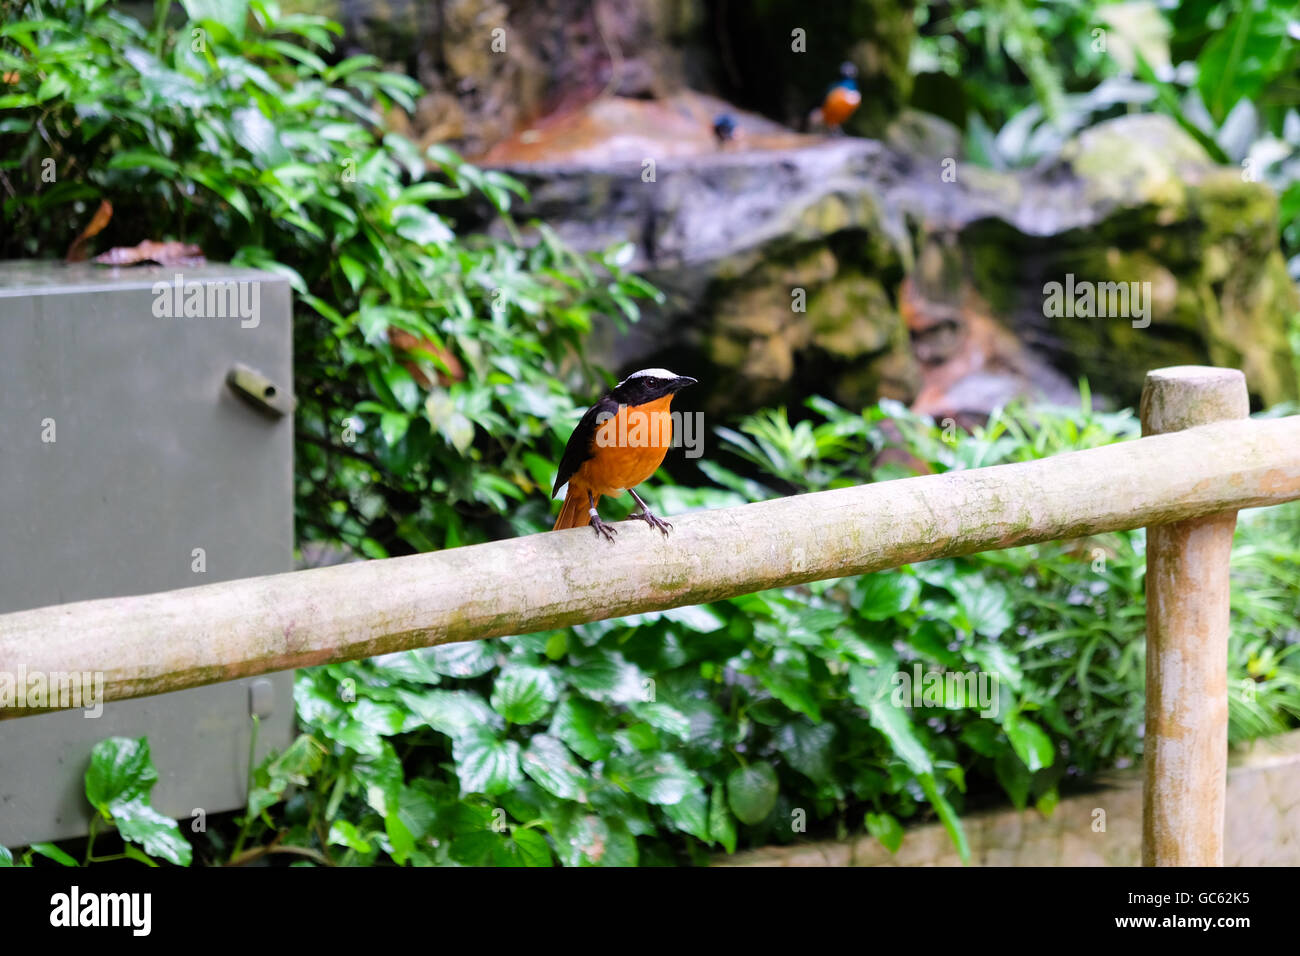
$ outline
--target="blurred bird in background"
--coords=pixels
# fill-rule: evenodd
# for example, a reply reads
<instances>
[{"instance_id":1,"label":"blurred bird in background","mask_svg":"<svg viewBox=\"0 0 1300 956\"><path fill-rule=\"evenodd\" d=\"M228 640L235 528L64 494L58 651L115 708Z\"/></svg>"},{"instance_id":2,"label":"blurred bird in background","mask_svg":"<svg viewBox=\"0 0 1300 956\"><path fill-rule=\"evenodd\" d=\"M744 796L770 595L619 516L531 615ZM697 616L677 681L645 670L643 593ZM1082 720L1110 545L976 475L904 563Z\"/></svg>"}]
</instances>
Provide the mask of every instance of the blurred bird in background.
<instances>
[{"instance_id":1,"label":"blurred bird in background","mask_svg":"<svg viewBox=\"0 0 1300 956\"><path fill-rule=\"evenodd\" d=\"M857 83L857 68L853 63L845 61L840 67L840 78L828 89L821 106L814 110L810 120L810 125L820 125L832 131L840 131L843 124L850 118L860 105L861 96Z\"/></svg>"},{"instance_id":2,"label":"blurred bird in background","mask_svg":"<svg viewBox=\"0 0 1300 956\"><path fill-rule=\"evenodd\" d=\"M722 113L715 118L713 125L713 131L720 148L734 139L736 131L736 122L730 114Z\"/></svg>"}]
</instances>

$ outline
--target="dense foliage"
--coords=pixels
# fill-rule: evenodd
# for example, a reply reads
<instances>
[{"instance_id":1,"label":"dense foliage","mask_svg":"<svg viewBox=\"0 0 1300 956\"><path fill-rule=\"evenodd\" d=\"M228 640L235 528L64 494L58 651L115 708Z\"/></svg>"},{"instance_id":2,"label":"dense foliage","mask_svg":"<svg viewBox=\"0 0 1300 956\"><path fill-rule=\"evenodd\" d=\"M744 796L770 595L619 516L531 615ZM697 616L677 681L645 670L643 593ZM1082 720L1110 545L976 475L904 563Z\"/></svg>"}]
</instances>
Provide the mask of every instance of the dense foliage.
<instances>
[{"instance_id":1,"label":"dense foliage","mask_svg":"<svg viewBox=\"0 0 1300 956\"><path fill-rule=\"evenodd\" d=\"M1027 164L1055 151L1068 136L1103 118L1134 110L1158 110L1172 116L1220 162L1241 165L1244 176L1271 184L1282 196L1283 243L1293 276L1300 278L1300 87L1300 21L1292 0L1188 0L1170 5L1148 0L1125 2L1036 3L1022 0L991 4L956 0L918 4L919 39L912 49L912 72L945 81L919 84L921 106L948 115L964 128L971 158L996 166ZM952 113L964 105L965 116Z\"/></svg>"},{"instance_id":2,"label":"dense foliage","mask_svg":"<svg viewBox=\"0 0 1300 956\"><path fill-rule=\"evenodd\" d=\"M288 275L296 294L297 516L300 537L340 543L371 557L425 550L507 532L506 507L551 482L549 455L574 419L570 385L588 392L597 375L579 368L577 345L597 314L636 317L636 299L656 293L619 267L619 249L595 260L571 254L541 227L535 245L454 232L455 222L429 208L433 203L464 210L470 197L490 202L506 235L518 235L507 210L521 186L503 174L478 170L437 146L422 156L408 139L382 131L382 109L412 107L413 80L377 70L374 56L353 56L330 65L323 59L340 27L315 16L280 16L273 2L191 2L191 23L150 32L134 20L95 3L0 4L0 71L17 74L0 99L0 188L6 187L0 256L61 256L104 199L114 208L103 243L169 238L197 244L209 256ZM535 495L521 513L540 528L546 499Z\"/></svg>"}]
</instances>

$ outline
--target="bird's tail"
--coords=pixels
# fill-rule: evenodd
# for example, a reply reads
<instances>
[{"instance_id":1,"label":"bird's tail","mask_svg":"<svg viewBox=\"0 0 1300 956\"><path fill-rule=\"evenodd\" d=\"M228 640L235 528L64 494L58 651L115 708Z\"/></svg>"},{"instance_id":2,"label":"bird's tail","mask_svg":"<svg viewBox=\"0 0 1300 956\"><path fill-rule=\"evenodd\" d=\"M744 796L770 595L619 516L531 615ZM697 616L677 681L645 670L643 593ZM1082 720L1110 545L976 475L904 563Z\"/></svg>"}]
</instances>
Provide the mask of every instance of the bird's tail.
<instances>
[{"instance_id":1,"label":"bird's tail","mask_svg":"<svg viewBox=\"0 0 1300 956\"><path fill-rule=\"evenodd\" d=\"M589 504L587 500L586 489L576 488L570 482L563 505L553 529L558 530L586 526L590 524ZM601 496L593 494L594 500L598 502Z\"/></svg>"}]
</instances>

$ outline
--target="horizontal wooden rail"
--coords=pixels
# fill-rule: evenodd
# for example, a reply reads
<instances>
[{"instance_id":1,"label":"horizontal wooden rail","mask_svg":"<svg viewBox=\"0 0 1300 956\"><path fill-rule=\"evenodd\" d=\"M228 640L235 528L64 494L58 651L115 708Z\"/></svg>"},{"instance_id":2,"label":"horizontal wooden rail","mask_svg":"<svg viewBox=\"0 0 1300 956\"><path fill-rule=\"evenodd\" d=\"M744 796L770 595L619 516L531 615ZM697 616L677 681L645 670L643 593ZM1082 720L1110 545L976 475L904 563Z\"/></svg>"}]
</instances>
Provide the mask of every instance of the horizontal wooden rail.
<instances>
[{"instance_id":1,"label":"horizontal wooden rail","mask_svg":"<svg viewBox=\"0 0 1300 956\"><path fill-rule=\"evenodd\" d=\"M597 539L584 527L432 553L240 580L163 593L82 602L0 615L0 673L103 674L103 701L145 696L263 673L439 644L531 632L640 612L706 602L775 587L869 572L925 560L1177 521L1300 498L1300 417L1222 422L1030 462L899 480L778 499L729 509L674 516L675 530L669 539L637 523L627 523L613 545ZM0 717L20 716L36 710L6 707Z\"/></svg>"}]
</instances>

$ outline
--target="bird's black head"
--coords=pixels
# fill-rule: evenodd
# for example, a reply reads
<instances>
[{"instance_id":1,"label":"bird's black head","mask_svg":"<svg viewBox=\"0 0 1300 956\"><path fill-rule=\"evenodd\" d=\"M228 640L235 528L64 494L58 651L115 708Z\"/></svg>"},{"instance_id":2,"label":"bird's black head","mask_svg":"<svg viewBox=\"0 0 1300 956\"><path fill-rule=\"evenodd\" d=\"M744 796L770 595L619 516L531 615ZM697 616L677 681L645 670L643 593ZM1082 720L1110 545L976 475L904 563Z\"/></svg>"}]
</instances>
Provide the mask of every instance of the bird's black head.
<instances>
[{"instance_id":1,"label":"bird's black head","mask_svg":"<svg viewBox=\"0 0 1300 956\"><path fill-rule=\"evenodd\" d=\"M661 368L640 370L627 377L612 390L611 397L621 405L639 406L674 393L683 388L696 384L697 380L688 376L679 376L672 372Z\"/></svg>"},{"instance_id":2,"label":"bird's black head","mask_svg":"<svg viewBox=\"0 0 1300 956\"><path fill-rule=\"evenodd\" d=\"M715 118L713 125L713 129L716 137L721 141L726 141L732 138L736 129L736 123L734 119L730 114L722 113Z\"/></svg>"},{"instance_id":3,"label":"bird's black head","mask_svg":"<svg viewBox=\"0 0 1300 956\"><path fill-rule=\"evenodd\" d=\"M844 79L856 79L858 75L858 70L855 64L849 61L845 61L840 65L839 72L840 77Z\"/></svg>"}]
</instances>

